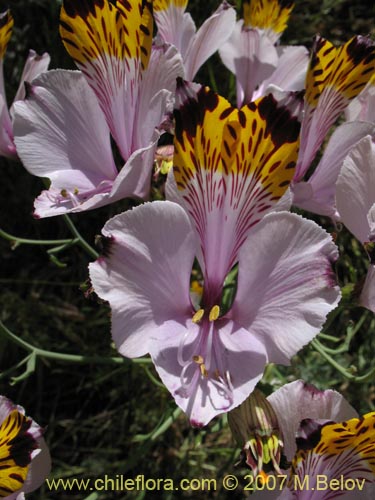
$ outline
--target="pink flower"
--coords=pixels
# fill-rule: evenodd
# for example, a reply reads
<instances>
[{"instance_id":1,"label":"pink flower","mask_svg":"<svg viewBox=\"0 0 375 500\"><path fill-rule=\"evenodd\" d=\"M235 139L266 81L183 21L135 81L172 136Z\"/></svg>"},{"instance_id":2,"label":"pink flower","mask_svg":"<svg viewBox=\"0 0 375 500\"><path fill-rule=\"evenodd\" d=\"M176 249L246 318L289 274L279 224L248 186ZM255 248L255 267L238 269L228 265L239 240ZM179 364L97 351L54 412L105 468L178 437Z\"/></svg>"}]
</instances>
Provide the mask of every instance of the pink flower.
<instances>
[{"instance_id":1,"label":"pink flower","mask_svg":"<svg viewBox=\"0 0 375 500\"><path fill-rule=\"evenodd\" d=\"M218 8L203 24L198 30L190 14L185 12L189 0L154 0L153 5L155 19L158 29L157 35L163 41L174 45L181 54L184 66L184 79L192 81L199 69L209 57L217 51L230 35L234 27L235 21L235 11L225 0Z\"/></svg>"},{"instance_id":2,"label":"pink flower","mask_svg":"<svg viewBox=\"0 0 375 500\"><path fill-rule=\"evenodd\" d=\"M13 134L13 114L14 112L13 105L8 109L5 91L3 69L3 61L8 43L12 33L13 23L13 18L9 10L0 13L0 155L14 160L18 158ZM27 81L31 81L39 74L47 70L50 60L50 56L46 53L39 57L33 50L30 50L21 77L20 84L14 99L13 104L18 101L25 98L24 83Z\"/></svg>"},{"instance_id":3,"label":"pink flower","mask_svg":"<svg viewBox=\"0 0 375 500\"><path fill-rule=\"evenodd\" d=\"M303 90L308 60L308 53L306 48L301 46L275 46L286 27L288 18L294 6L291 2L282 3L278 0L253 0L243 4L244 12L244 17L237 22L231 35L221 46L219 50L220 56L224 64L236 77L237 105L242 106L269 92L271 88L278 88L287 91Z\"/></svg>"},{"instance_id":4,"label":"pink flower","mask_svg":"<svg viewBox=\"0 0 375 500\"><path fill-rule=\"evenodd\" d=\"M51 179L51 186L38 197L35 203L35 217L42 217L87 210L108 204L126 197L148 198L155 151L167 111L172 111L176 77L183 73L182 62L176 49L168 44L152 44L152 17L149 3L140 1L113 4L107 0L86 4L65 0L62 8L60 33L67 49L82 72L56 70L43 75L29 86L26 100L16 105L15 140L21 160L32 174ZM112 151L111 136L115 142L119 159L116 163ZM117 162L122 169L118 172Z\"/></svg>"},{"instance_id":5,"label":"pink flower","mask_svg":"<svg viewBox=\"0 0 375 500\"><path fill-rule=\"evenodd\" d=\"M179 82L177 99L174 177L170 174L168 191L175 202L152 202L115 217L104 226L103 233L108 240L108 248L104 256L90 266L90 277L97 295L110 303L112 311L112 334L117 347L123 356L136 357L150 353L160 377L193 425L203 426L216 415L229 410L241 403L255 387L267 362L288 363L291 356L318 333L328 312L337 304L339 293L332 276L331 263L337 258L337 251L329 235L312 222L290 213L266 214L287 189L298 147L298 121L270 95L237 111L224 99L207 89ZM202 300L198 307L194 307L190 294L190 278L195 258L199 261L204 280ZM222 304L223 288L228 272L238 264L237 290L232 304Z\"/></svg>"}]
</instances>

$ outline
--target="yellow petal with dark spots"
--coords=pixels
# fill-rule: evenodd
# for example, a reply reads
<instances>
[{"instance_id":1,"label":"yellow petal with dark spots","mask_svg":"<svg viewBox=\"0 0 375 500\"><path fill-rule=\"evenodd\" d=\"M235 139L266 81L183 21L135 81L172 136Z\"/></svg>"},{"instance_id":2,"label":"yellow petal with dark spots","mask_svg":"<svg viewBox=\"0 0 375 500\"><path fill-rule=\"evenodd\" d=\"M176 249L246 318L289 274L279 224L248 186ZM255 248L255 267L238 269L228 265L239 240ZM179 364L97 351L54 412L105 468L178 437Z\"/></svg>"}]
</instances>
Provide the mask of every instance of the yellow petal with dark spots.
<instances>
[{"instance_id":1,"label":"yellow petal with dark spots","mask_svg":"<svg viewBox=\"0 0 375 500\"><path fill-rule=\"evenodd\" d=\"M278 200L285 192L292 178L297 157L300 125L284 106L280 106L271 95L262 98L238 110L234 108L223 98L207 88L202 88L198 93L196 102L192 98L175 113L176 121L174 172L177 185L180 190L185 189L191 179L199 169L219 173L225 176L241 176L241 182L236 184L238 189L250 176L254 178L254 187L259 182L264 190L271 194L273 202Z\"/></svg>"},{"instance_id":2,"label":"yellow petal with dark spots","mask_svg":"<svg viewBox=\"0 0 375 500\"><path fill-rule=\"evenodd\" d=\"M0 428L0 498L3 498L20 489L23 485L26 478L31 460L31 452L37 448L37 444L34 438L28 432L32 421L16 410L13 410L3 422Z\"/></svg>"},{"instance_id":3,"label":"yellow petal with dark spots","mask_svg":"<svg viewBox=\"0 0 375 500\"><path fill-rule=\"evenodd\" d=\"M60 33L64 44L68 52L78 65L84 66L92 61L107 55L119 60L130 59L141 60L143 67L146 67L149 59L152 40L152 31L153 27L151 14L152 6L151 2L139 0L135 1L123 0L112 3L107 0L87 0L83 2L77 2L73 0L65 0L61 11L60 22Z\"/></svg>"},{"instance_id":4,"label":"yellow petal with dark spots","mask_svg":"<svg viewBox=\"0 0 375 500\"><path fill-rule=\"evenodd\" d=\"M9 10L8 10L0 14L0 59L3 59L7 48L8 43L10 39L14 22L13 18Z\"/></svg>"},{"instance_id":5,"label":"yellow petal with dark spots","mask_svg":"<svg viewBox=\"0 0 375 500\"><path fill-rule=\"evenodd\" d=\"M327 86L337 90L345 99L350 100L357 96L373 76L375 71L375 45L369 38L361 36L355 36L342 46L336 48L328 41L320 37L316 37L311 58L306 80L306 101L312 109L316 106L323 91Z\"/></svg>"},{"instance_id":6,"label":"yellow petal with dark spots","mask_svg":"<svg viewBox=\"0 0 375 500\"><path fill-rule=\"evenodd\" d=\"M360 418L355 418L339 423L332 423L320 424L316 421L301 421L302 427L307 422L308 432L303 432L304 438L297 438L298 450L293 460L291 470L291 479L296 474L302 478L307 475L313 478L320 471L324 469L331 478L345 477L345 479L359 477L364 480L374 482L375 466L375 412L371 412Z\"/></svg>"},{"instance_id":7,"label":"yellow petal with dark spots","mask_svg":"<svg viewBox=\"0 0 375 500\"><path fill-rule=\"evenodd\" d=\"M220 154L224 126L231 115L235 116L237 112L226 99L218 95L207 87L201 89L197 95L197 100L192 99L175 112L176 125L175 130L175 137L174 172L177 185L180 189L184 189L189 181L200 168L214 171L221 171L223 167Z\"/></svg>"},{"instance_id":8,"label":"yellow petal with dark spots","mask_svg":"<svg viewBox=\"0 0 375 500\"><path fill-rule=\"evenodd\" d=\"M291 13L294 7L294 3L291 1L275 0L251 0L248 2L244 2L243 7L244 24L254 28L269 29L279 34L283 33L285 30Z\"/></svg>"}]
</instances>

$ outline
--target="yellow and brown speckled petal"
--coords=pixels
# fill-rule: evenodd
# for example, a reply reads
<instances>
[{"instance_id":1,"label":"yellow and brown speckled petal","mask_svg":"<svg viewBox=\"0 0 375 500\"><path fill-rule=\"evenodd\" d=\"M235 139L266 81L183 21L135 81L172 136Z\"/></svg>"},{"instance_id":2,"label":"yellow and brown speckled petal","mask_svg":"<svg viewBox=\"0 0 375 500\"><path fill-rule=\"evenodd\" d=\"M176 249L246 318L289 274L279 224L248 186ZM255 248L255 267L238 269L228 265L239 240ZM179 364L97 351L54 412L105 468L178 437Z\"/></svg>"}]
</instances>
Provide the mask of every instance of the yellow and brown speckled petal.
<instances>
[{"instance_id":1,"label":"yellow and brown speckled petal","mask_svg":"<svg viewBox=\"0 0 375 500\"><path fill-rule=\"evenodd\" d=\"M283 0L251 0L243 4L244 25L273 32L277 35L277 39L285 30L291 13L294 7L293 1Z\"/></svg>"},{"instance_id":2,"label":"yellow and brown speckled petal","mask_svg":"<svg viewBox=\"0 0 375 500\"><path fill-rule=\"evenodd\" d=\"M301 479L309 475L310 481L310 487L315 487L311 480L319 474L325 473L329 479L350 478L358 478L374 483L375 475L375 412L371 412L360 418L354 418L341 423L330 422L323 424L308 419L301 422L301 429L305 427L308 431L303 430L304 438L298 437L297 442L298 450L292 462L290 484L291 490L297 483L293 478L298 475Z\"/></svg>"},{"instance_id":3,"label":"yellow and brown speckled petal","mask_svg":"<svg viewBox=\"0 0 375 500\"><path fill-rule=\"evenodd\" d=\"M180 8L185 9L188 3L188 0L154 0L153 3L153 8L155 12L166 10L171 6L174 6Z\"/></svg>"},{"instance_id":4,"label":"yellow and brown speckled petal","mask_svg":"<svg viewBox=\"0 0 375 500\"><path fill-rule=\"evenodd\" d=\"M135 119L139 86L142 79L142 75L150 60L153 27L152 4L149 0L120 0L113 2L106 0L65 0L61 11L60 32L66 48L84 74L88 83L95 93L117 145L124 160L128 159L132 153L133 130Z\"/></svg>"},{"instance_id":5,"label":"yellow and brown speckled petal","mask_svg":"<svg viewBox=\"0 0 375 500\"><path fill-rule=\"evenodd\" d=\"M0 59L3 59L6 51L9 40L11 36L14 22L13 18L9 10L8 10L0 14Z\"/></svg>"},{"instance_id":6,"label":"yellow and brown speckled petal","mask_svg":"<svg viewBox=\"0 0 375 500\"><path fill-rule=\"evenodd\" d=\"M327 82L335 59L337 54L337 49L327 40L319 36L314 39L314 43L313 47L306 79L306 86L305 99L311 108L315 108L318 102L320 96Z\"/></svg>"},{"instance_id":7,"label":"yellow and brown speckled petal","mask_svg":"<svg viewBox=\"0 0 375 500\"><path fill-rule=\"evenodd\" d=\"M15 410L9 414L0 427L0 498L3 498L20 489L23 485L26 478L31 460L31 454L38 446L34 438L28 432L32 421L19 412Z\"/></svg>"},{"instance_id":8,"label":"yellow and brown speckled petal","mask_svg":"<svg viewBox=\"0 0 375 500\"><path fill-rule=\"evenodd\" d=\"M319 99L324 89L328 86L332 87L345 97L345 99L350 100L357 96L371 78L375 71L375 45L369 38L361 36L355 36L342 46L336 49L329 41L316 36L306 80L306 100L310 107L316 107Z\"/></svg>"},{"instance_id":9,"label":"yellow and brown speckled petal","mask_svg":"<svg viewBox=\"0 0 375 500\"><path fill-rule=\"evenodd\" d=\"M112 3L107 0L83 0L79 1L65 0L61 11L60 22L60 33L66 49L79 66L83 66L87 63L107 55L119 60L128 59L141 59L141 47L150 45L149 39L152 38L152 23L150 31L150 10L153 4L140 0L133 2L123 0ZM147 32L143 29L147 25Z\"/></svg>"},{"instance_id":10,"label":"yellow and brown speckled petal","mask_svg":"<svg viewBox=\"0 0 375 500\"><path fill-rule=\"evenodd\" d=\"M356 36L339 48L334 47L331 43L317 35L315 39L306 81L305 107L301 135L301 153L298 160L295 178L296 182L302 180L330 128L345 109L351 100L361 92L373 75L375 70L375 44L368 37Z\"/></svg>"}]
</instances>

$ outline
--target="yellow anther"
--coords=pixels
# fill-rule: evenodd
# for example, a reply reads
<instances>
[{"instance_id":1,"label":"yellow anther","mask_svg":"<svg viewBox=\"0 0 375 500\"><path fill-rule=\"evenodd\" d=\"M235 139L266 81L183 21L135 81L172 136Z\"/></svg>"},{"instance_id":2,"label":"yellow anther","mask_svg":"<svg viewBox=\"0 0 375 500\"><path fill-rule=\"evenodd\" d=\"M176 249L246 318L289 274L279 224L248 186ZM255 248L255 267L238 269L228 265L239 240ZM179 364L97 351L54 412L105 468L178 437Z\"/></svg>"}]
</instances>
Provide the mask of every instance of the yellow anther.
<instances>
[{"instance_id":1,"label":"yellow anther","mask_svg":"<svg viewBox=\"0 0 375 500\"><path fill-rule=\"evenodd\" d=\"M75 187L73 193L75 194L73 195L78 195L79 193L79 191L77 187Z\"/></svg>"},{"instance_id":2,"label":"yellow anther","mask_svg":"<svg viewBox=\"0 0 375 500\"><path fill-rule=\"evenodd\" d=\"M202 356L200 355L194 355L192 359L193 359L193 361L200 365L203 364L204 360Z\"/></svg>"},{"instance_id":3,"label":"yellow anther","mask_svg":"<svg viewBox=\"0 0 375 500\"><path fill-rule=\"evenodd\" d=\"M62 189L60 192L61 196L65 198L68 196L67 190L66 189Z\"/></svg>"},{"instance_id":4,"label":"yellow anther","mask_svg":"<svg viewBox=\"0 0 375 500\"><path fill-rule=\"evenodd\" d=\"M201 375L205 377L208 377L208 372L203 362L199 367L200 367Z\"/></svg>"},{"instance_id":5,"label":"yellow anther","mask_svg":"<svg viewBox=\"0 0 375 500\"><path fill-rule=\"evenodd\" d=\"M203 317L204 315L204 309L200 309L193 315L192 322L195 323L199 323Z\"/></svg>"},{"instance_id":6,"label":"yellow anther","mask_svg":"<svg viewBox=\"0 0 375 500\"><path fill-rule=\"evenodd\" d=\"M220 314L220 307L217 305L214 305L210 311L209 316L209 321L213 321L217 320Z\"/></svg>"}]
</instances>

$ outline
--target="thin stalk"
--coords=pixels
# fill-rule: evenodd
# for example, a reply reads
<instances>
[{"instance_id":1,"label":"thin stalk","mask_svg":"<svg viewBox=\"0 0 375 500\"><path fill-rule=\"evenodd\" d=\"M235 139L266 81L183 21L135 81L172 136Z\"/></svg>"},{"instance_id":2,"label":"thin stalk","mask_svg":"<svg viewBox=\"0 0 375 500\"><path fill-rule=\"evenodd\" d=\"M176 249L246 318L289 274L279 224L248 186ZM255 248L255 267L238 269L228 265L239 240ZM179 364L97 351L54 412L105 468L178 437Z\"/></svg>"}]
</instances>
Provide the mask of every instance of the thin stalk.
<instances>
[{"instance_id":1,"label":"thin stalk","mask_svg":"<svg viewBox=\"0 0 375 500\"><path fill-rule=\"evenodd\" d=\"M4 238L4 239L14 243L34 245L50 245L52 246L57 245L61 245L74 244L79 242L79 238L75 238L56 240L37 240L24 238L12 235L4 231L0 227L0 237Z\"/></svg>"},{"instance_id":2,"label":"thin stalk","mask_svg":"<svg viewBox=\"0 0 375 500\"><path fill-rule=\"evenodd\" d=\"M344 376L349 380L358 383L362 383L372 379L375 373L375 367L368 371L366 374L359 376L354 375L344 368L331 357L325 350L318 340L314 339L311 344L328 362Z\"/></svg>"},{"instance_id":3,"label":"thin stalk","mask_svg":"<svg viewBox=\"0 0 375 500\"><path fill-rule=\"evenodd\" d=\"M99 257L98 251L97 253L82 236L77 229L72 221L68 215L64 214L63 213L63 218L66 224L73 235L78 241L77 242L89 255L95 259Z\"/></svg>"},{"instance_id":4,"label":"thin stalk","mask_svg":"<svg viewBox=\"0 0 375 500\"><path fill-rule=\"evenodd\" d=\"M103 365L110 364L121 364L127 361L126 358L120 357L87 356L63 353L50 351L38 348L21 339L13 333L0 321L0 332L3 336L17 345L38 357L73 363L90 364L99 364ZM152 360L148 358L139 358L131 360L136 364L151 364Z\"/></svg>"}]
</instances>

